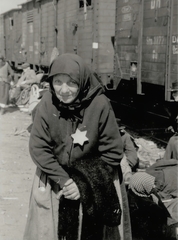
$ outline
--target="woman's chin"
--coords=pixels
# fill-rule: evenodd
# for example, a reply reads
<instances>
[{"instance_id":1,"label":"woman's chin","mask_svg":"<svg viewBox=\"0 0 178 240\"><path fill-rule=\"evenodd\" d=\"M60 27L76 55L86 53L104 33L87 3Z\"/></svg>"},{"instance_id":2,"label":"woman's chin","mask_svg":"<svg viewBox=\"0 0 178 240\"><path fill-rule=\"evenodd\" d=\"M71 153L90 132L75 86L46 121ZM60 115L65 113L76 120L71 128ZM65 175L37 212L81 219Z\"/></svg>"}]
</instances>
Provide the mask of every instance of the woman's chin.
<instances>
[{"instance_id":1,"label":"woman's chin","mask_svg":"<svg viewBox=\"0 0 178 240\"><path fill-rule=\"evenodd\" d=\"M59 100L65 104L68 104L72 102L74 100L72 99L66 99L60 98Z\"/></svg>"}]
</instances>

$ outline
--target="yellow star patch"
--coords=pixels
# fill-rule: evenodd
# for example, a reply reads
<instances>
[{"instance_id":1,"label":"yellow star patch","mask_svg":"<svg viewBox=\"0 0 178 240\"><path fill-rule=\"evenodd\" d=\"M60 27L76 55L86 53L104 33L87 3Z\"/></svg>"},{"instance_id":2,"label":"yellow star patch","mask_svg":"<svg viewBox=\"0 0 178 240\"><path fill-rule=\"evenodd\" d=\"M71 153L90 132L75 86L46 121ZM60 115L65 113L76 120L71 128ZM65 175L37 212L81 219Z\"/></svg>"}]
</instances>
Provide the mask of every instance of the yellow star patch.
<instances>
[{"instance_id":1,"label":"yellow star patch","mask_svg":"<svg viewBox=\"0 0 178 240\"><path fill-rule=\"evenodd\" d=\"M88 131L81 131L77 128L75 133L70 136L73 138L73 142L74 144L78 144L82 146L85 144L83 143L89 140L86 136L87 132Z\"/></svg>"}]
</instances>

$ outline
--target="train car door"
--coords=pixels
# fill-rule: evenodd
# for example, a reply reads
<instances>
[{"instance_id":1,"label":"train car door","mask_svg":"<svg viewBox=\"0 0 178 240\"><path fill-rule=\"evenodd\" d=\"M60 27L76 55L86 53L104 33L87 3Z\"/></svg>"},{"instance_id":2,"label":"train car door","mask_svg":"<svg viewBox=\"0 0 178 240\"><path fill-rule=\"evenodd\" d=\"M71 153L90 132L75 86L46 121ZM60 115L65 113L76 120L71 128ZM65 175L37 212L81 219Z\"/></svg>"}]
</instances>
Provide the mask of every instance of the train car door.
<instances>
[{"instance_id":1,"label":"train car door","mask_svg":"<svg viewBox=\"0 0 178 240\"><path fill-rule=\"evenodd\" d=\"M22 62L21 53L22 34L22 17L21 10L14 12L14 29L15 33L13 34L15 34L14 49L14 59L15 57L14 61L16 66L18 65L18 63Z\"/></svg>"},{"instance_id":2,"label":"train car door","mask_svg":"<svg viewBox=\"0 0 178 240\"><path fill-rule=\"evenodd\" d=\"M173 82L177 81L178 77L178 1L174 0L150 0L152 1L145 0L144 5L143 25L142 50L142 65L141 76L143 88L143 92L146 92L146 89L149 83L155 86L162 86L164 100L169 101L171 100L170 89Z\"/></svg>"},{"instance_id":3,"label":"train car door","mask_svg":"<svg viewBox=\"0 0 178 240\"><path fill-rule=\"evenodd\" d=\"M93 32L93 8L92 1L79 1L78 6L78 20L77 43L76 48L77 53L81 56L90 67L92 67L93 58L92 53Z\"/></svg>"},{"instance_id":4,"label":"train car door","mask_svg":"<svg viewBox=\"0 0 178 240\"><path fill-rule=\"evenodd\" d=\"M26 38L27 44L27 61L32 64L33 64L34 60L33 58L34 52L34 37L33 39L34 31L34 23L33 6L33 1L32 1L28 3L27 2L26 18L27 16L26 22L27 20L27 40Z\"/></svg>"},{"instance_id":5,"label":"train car door","mask_svg":"<svg viewBox=\"0 0 178 240\"><path fill-rule=\"evenodd\" d=\"M5 37L4 28L4 15L0 15L0 44L1 54L5 56L5 40L4 35Z\"/></svg>"},{"instance_id":6,"label":"train car door","mask_svg":"<svg viewBox=\"0 0 178 240\"><path fill-rule=\"evenodd\" d=\"M138 74L138 66L140 63L140 55L137 53L141 50L140 47L140 39L139 39L142 22L141 19L141 6L142 1L132 0L117 0L116 3L116 19L115 42L115 61L114 72L115 78L114 78L116 86L120 81L122 79L130 81L137 78ZM138 49L139 46L139 50Z\"/></svg>"},{"instance_id":7,"label":"train car door","mask_svg":"<svg viewBox=\"0 0 178 240\"><path fill-rule=\"evenodd\" d=\"M70 0L66 1L64 0L60 0L62 1L58 1L58 5L57 24L57 34L58 32L57 39L57 47L59 51L60 54L67 52L73 53L77 53L77 49L78 31L79 30L78 23L78 0Z\"/></svg>"},{"instance_id":8,"label":"train car door","mask_svg":"<svg viewBox=\"0 0 178 240\"><path fill-rule=\"evenodd\" d=\"M43 0L41 3L41 14L40 19L41 17L40 23L41 21L40 30L40 60L41 64L45 66L49 66L51 53L55 45L55 12L56 6L52 0Z\"/></svg>"}]
</instances>

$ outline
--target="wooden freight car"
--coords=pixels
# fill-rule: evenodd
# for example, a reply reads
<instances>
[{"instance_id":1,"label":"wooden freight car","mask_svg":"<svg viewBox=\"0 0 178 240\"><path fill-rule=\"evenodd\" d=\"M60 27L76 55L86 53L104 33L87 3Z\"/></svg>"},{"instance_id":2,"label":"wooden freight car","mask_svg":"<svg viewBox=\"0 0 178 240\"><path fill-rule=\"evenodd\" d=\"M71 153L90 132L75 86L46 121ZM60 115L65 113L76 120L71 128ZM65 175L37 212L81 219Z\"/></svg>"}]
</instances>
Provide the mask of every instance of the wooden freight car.
<instances>
[{"instance_id":1,"label":"wooden freight car","mask_svg":"<svg viewBox=\"0 0 178 240\"><path fill-rule=\"evenodd\" d=\"M116 21L115 44L115 82L116 86L120 83L121 79L125 80L125 85L132 84L134 79L136 80L136 92L140 95L145 95L147 99L151 100L154 98L161 100L171 101L170 91L168 90L172 87L172 82L178 81L178 0L144 0L140 1L136 0L117 0L116 9Z\"/></svg>"},{"instance_id":2,"label":"wooden freight car","mask_svg":"<svg viewBox=\"0 0 178 240\"><path fill-rule=\"evenodd\" d=\"M5 46L4 31L4 20L3 15L0 15L0 55L6 56L5 55Z\"/></svg>"},{"instance_id":3,"label":"wooden freight car","mask_svg":"<svg viewBox=\"0 0 178 240\"><path fill-rule=\"evenodd\" d=\"M22 4L22 43L27 54L27 61L36 66L42 65L43 66L49 66L50 58L53 48L56 47L60 53L70 52L79 54L93 70L97 72L101 77L105 85L109 81L113 74L114 60L114 48L111 39L115 33L115 0L91 0L86 1L72 0L32 0Z\"/></svg>"},{"instance_id":4,"label":"wooden freight car","mask_svg":"<svg viewBox=\"0 0 178 240\"><path fill-rule=\"evenodd\" d=\"M23 60L22 55L21 49L22 37L21 26L22 22L21 17L21 11L18 7L17 9L13 9L9 11L2 14L1 17L1 30L2 28L1 34L2 48L1 50L3 54L5 54L6 59L13 65L16 65Z\"/></svg>"}]
</instances>

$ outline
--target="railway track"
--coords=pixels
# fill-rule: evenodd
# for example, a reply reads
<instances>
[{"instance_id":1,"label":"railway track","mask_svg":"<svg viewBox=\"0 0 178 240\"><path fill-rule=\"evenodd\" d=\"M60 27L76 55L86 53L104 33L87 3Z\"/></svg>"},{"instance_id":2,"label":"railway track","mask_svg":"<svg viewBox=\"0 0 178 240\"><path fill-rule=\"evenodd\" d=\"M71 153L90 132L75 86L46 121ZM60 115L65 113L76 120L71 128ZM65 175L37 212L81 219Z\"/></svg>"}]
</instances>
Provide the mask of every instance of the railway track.
<instances>
[{"instance_id":1,"label":"railway track","mask_svg":"<svg viewBox=\"0 0 178 240\"><path fill-rule=\"evenodd\" d=\"M146 139L154 141L158 146L163 147L165 148L171 136L173 136L173 133L166 132L165 128L135 128L127 124L122 123L122 125L126 130L128 132L135 138L141 137Z\"/></svg>"}]
</instances>

